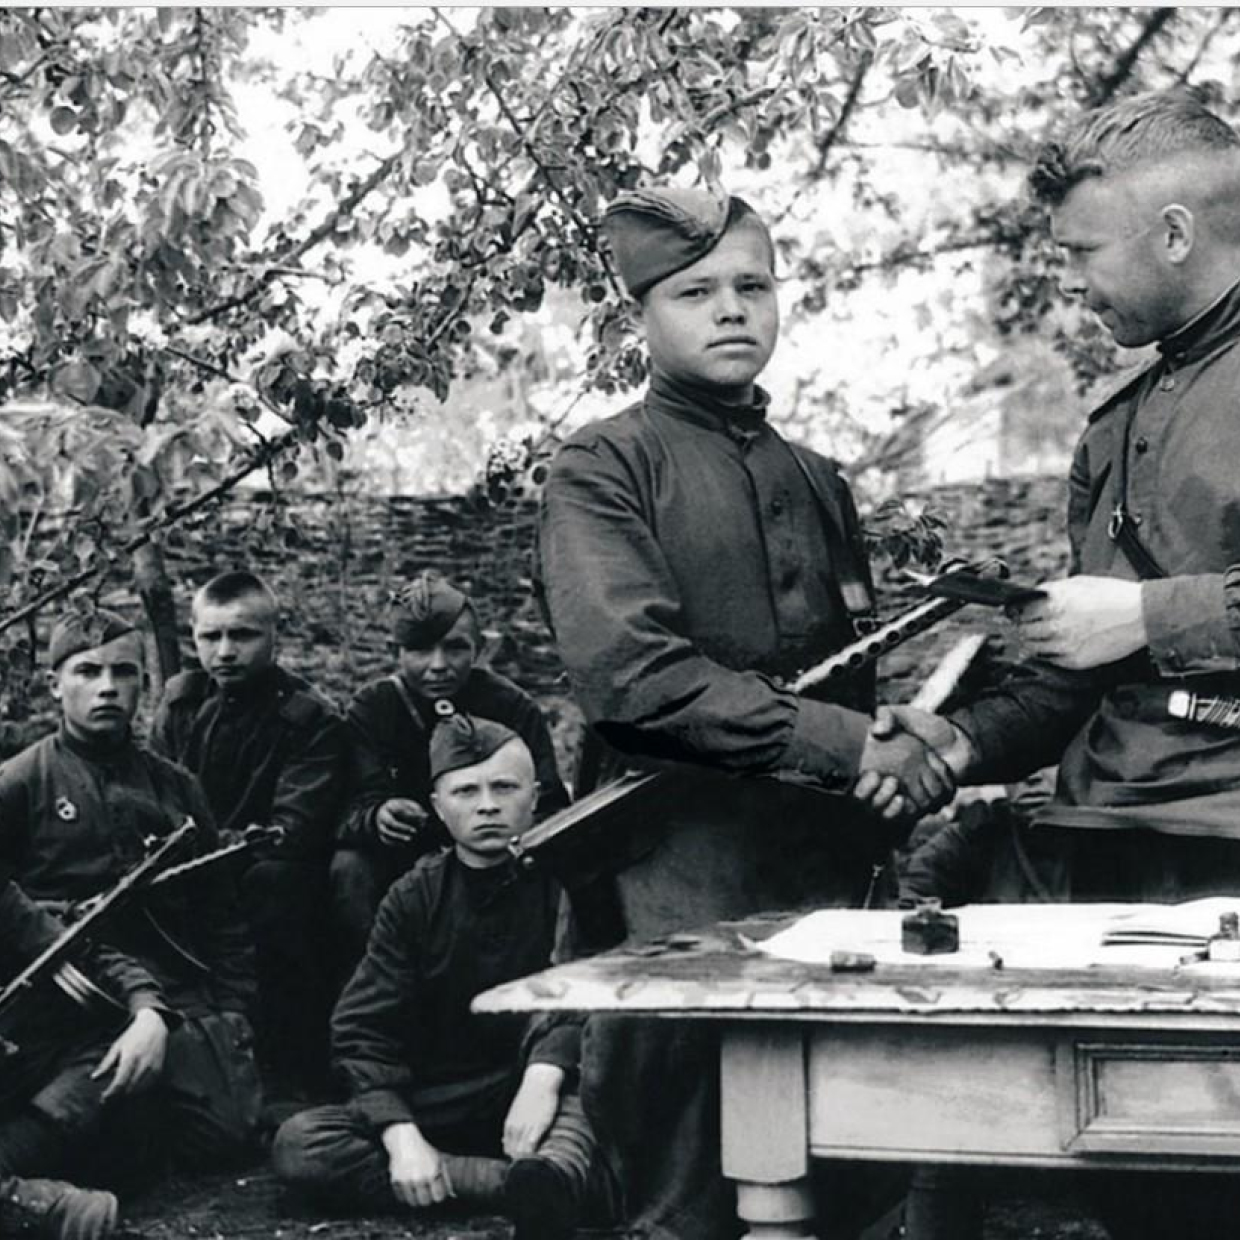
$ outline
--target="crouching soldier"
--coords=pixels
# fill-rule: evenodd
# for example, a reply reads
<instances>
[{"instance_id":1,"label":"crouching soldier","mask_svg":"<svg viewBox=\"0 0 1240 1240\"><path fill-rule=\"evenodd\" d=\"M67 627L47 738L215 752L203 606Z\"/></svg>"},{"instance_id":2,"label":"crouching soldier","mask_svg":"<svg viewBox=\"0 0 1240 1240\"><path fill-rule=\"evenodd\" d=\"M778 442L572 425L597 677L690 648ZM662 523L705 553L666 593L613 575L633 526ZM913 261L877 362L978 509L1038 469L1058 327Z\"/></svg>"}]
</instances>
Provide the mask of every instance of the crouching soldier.
<instances>
[{"instance_id":1,"label":"crouching soldier","mask_svg":"<svg viewBox=\"0 0 1240 1240\"><path fill-rule=\"evenodd\" d=\"M337 1004L332 1025L334 1059L352 1094L348 1103L312 1109L288 1120L278 1132L273 1153L278 1176L326 1206L371 1211L430 1206L450 1200L513 1216L520 1240L548 1240L571 1235L601 1174L593 1159L594 1144L575 1095L580 1027L570 1024L528 1026L522 1019L472 1017L469 1002L486 988L541 970L549 964L559 892L549 878L520 870L507 845L532 825L538 791L532 754L520 736L497 722L457 715L436 726L430 744L431 801L452 839L452 848L425 859L394 883L380 907L364 957Z\"/></svg>"},{"instance_id":2,"label":"crouching soldier","mask_svg":"<svg viewBox=\"0 0 1240 1240\"><path fill-rule=\"evenodd\" d=\"M49 976L23 992L3 1026L6 1037L0 1047L0 1235L34 1235L60 1240L102 1240L116 1231L118 1201L111 1192L83 1188L48 1175L64 1175L96 1133L98 1118L110 1099L143 1090L158 1077L166 1054L169 1025L176 1021L163 1002L158 984L141 965L101 946L73 962L101 992L103 1010L92 1014L61 992ZM13 978L59 937L61 924L31 900L0 869L0 978ZM115 999L118 1022L106 1008L107 998Z\"/></svg>"},{"instance_id":3,"label":"crouching soldier","mask_svg":"<svg viewBox=\"0 0 1240 1240\"><path fill-rule=\"evenodd\" d=\"M146 855L148 841L168 836L189 816L196 821L195 852L212 851L219 841L210 812L192 775L135 743L131 730L143 683L143 647L140 634L123 617L100 609L87 617L69 613L54 628L49 645L53 695L62 707L59 729L8 760L0 770L0 865L32 900L50 906L72 906L105 892ZM254 995L253 958L230 878L217 866L140 895L107 924L106 943L149 972L180 1019L168 1035L157 1087L149 1098L158 1118L158 1157L195 1169L235 1162L250 1149L260 1101L248 1013ZM123 1139L97 1142L104 1158L114 1149L125 1158L113 1171L130 1173L142 1157L135 1139L138 1114L125 1107ZM96 1098L80 1118L93 1118Z\"/></svg>"}]
</instances>

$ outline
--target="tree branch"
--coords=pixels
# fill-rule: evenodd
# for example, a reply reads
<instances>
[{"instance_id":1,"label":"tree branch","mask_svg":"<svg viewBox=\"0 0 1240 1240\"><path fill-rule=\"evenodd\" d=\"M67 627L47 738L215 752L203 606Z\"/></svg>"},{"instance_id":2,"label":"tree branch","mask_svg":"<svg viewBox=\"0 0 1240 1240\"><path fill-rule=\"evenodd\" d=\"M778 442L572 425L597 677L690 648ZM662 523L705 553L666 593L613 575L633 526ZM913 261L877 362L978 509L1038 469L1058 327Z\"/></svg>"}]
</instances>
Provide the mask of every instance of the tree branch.
<instances>
[{"instance_id":1,"label":"tree branch","mask_svg":"<svg viewBox=\"0 0 1240 1240\"><path fill-rule=\"evenodd\" d=\"M275 264L285 267L295 262L334 232L337 222L349 214L392 173L403 157L403 150L392 153L350 191L305 238L286 249L277 250L272 256L272 264L250 283L242 292L208 307L185 320L184 325L191 326L214 320L231 310L247 303L263 292L278 277L279 269Z\"/></svg>"},{"instance_id":2,"label":"tree branch","mask_svg":"<svg viewBox=\"0 0 1240 1240\"><path fill-rule=\"evenodd\" d=\"M233 473L199 496L182 504L172 506L157 518L150 521L145 529L118 548L117 555L131 555L152 542L157 532L166 529L218 501L234 489L245 477L268 464L296 441L296 430L291 430L274 439L266 442L252 453L244 464ZM26 605L0 618L0 633L32 617L45 607L61 599L107 570L111 561L105 560L90 568L82 570L41 595Z\"/></svg>"},{"instance_id":3,"label":"tree branch","mask_svg":"<svg viewBox=\"0 0 1240 1240\"><path fill-rule=\"evenodd\" d=\"M1143 51L1150 45L1177 14L1176 8L1160 8L1153 11L1147 19L1136 39L1116 61L1111 72L1101 80L1091 94L1090 103L1094 108L1110 101L1132 74Z\"/></svg>"}]
</instances>

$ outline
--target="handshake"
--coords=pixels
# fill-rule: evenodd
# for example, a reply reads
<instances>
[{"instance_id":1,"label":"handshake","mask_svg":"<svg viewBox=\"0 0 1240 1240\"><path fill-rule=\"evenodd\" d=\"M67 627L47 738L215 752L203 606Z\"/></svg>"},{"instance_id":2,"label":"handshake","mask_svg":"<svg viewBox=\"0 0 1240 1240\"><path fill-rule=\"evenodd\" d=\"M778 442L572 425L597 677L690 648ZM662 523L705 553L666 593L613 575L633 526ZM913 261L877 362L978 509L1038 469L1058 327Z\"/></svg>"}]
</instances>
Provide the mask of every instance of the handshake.
<instances>
[{"instance_id":1,"label":"handshake","mask_svg":"<svg viewBox=\"0 0 1240 1240\"><path fill-rule=\"evenodd\" d=\"M853 797L887 821L916 819L943 806L953 797L958 781L975 756L968 736L945 718L911 706L880 706L867 736L859 766L859 776L852 792Z\"/></svg>"}]
</instances>

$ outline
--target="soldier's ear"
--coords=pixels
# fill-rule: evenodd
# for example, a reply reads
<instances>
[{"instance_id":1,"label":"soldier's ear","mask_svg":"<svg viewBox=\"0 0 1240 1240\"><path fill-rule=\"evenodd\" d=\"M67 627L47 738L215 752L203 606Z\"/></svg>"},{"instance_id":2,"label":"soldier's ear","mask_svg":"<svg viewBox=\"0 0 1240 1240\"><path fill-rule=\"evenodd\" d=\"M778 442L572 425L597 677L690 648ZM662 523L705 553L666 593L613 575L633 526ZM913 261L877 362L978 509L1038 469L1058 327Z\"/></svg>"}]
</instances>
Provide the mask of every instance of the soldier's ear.
<instances>
[{"instance_id":1,"label":"soldier's ear","mask_svg":"<svg viewBox=\"0 0 1240 1240\"><path fill-rule=\"evenodd\" d=\"M47 670L45 673L48 690L53 700L61 701L61 689L57 673L53 670Z\"/></svg>"}]
</instances>

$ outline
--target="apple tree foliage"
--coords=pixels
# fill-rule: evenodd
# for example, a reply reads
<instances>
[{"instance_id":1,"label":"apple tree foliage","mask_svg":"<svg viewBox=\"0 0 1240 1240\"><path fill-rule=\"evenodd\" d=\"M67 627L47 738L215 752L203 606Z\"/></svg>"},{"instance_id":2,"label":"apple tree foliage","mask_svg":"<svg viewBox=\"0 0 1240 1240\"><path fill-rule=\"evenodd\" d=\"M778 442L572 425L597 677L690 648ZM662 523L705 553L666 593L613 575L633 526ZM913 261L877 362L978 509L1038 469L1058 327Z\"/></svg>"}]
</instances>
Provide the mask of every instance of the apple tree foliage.
<instances>
[{"instance_id":1,"label":"apple tree foliage","mask_svg":"<svg viewBox=\"0 0 1240 1240\"><path fill-rule=\"evenodd\" d=\"M411 8L373 52L338 55L330 73L283 63L260 48L313 26L316 11L272 8L29 8L0 10L0 402L15 402L0 422L0 638L30 639L29 620L41 606L94 584L168 537L257 468L278 484L341 456L349 432L377 419L415 416L421 394L443 399L556 287L579 299L587 384L610 393L640 384L645 360L599 234L599 215L618 190L659 179L713 183L735 168L764 177L782 258L800 290L792 315L811 319L829 302L889 273L932 266L942 254L973 253L994 264L986 315L996 333L1054 332L1085 376L1109 365L1103 344L1062 319L1040 221L1018 195L1020 168L1041 133L1063 116L1128 88L1198 81L1207 62L1234 66L1238 24L1230 9L1028 9L999 34L979 32L964 9L485 8L477 12ZM945 167L976 169L977 192L943 207L933 237L901 229L901 194L880 187L873 166L888 125ZM238 152L247 131L237 91L258 81L293 110L286 141L307 177L303 201L277 218L265 213L261 170ZM853 209L885 221L882 247L842 248L796 213L822 186L848 188ZM536 446L506 444L484 464L485 492L502 499L538 465ZM382 256L385 279L364 278L361 256Z\"/></svg>"}]
</instances>

